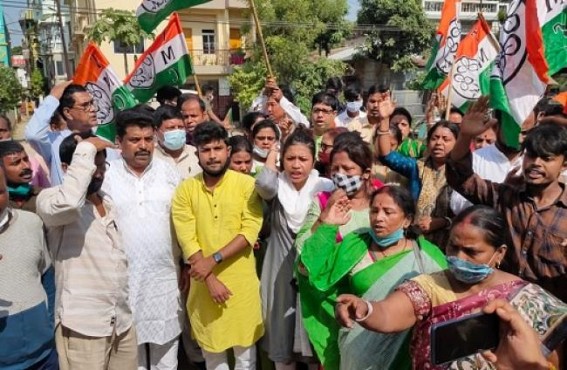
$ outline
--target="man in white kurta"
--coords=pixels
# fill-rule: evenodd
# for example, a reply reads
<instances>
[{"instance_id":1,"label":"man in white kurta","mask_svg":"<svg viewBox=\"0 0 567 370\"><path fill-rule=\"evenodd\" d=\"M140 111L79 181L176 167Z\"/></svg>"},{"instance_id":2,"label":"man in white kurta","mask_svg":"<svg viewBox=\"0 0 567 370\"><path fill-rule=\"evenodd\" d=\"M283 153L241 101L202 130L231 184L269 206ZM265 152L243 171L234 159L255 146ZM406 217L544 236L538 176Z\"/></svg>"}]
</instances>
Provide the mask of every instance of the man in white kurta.
<instances>
[{"instance_id":1,"label":"man in white kurta","mask_svg":"<svg viewBox=\"0 0 567 370\"><path fill-rule=\"evenodd\" d=\"M128 259L129 270L130 301L137 330L138 346L138 369L177 369L177 356L178 340L181 330L182 309L178 281L180 251L172 233L172 226L170 222L170 210L172 197L180 178L176 170L164 161L152 158L154 147L154 130L151 124L151 113L141 106L122 111L117 116L117 133L122 152L122 159L111 161L107 171L103 188L114 200L117 212L117 226L122 235Z\"/></svg>"}]
</instances>

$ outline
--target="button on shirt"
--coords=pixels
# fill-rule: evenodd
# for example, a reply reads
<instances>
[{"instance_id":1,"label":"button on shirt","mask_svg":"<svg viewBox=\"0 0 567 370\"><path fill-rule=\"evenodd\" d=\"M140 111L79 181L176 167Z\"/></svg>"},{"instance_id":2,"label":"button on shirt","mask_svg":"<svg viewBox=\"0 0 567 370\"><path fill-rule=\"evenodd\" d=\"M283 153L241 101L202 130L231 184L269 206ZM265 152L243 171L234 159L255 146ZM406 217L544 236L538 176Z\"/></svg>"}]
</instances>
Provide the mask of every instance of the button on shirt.
<instances>
[{"instance_id":1,"label":"button on shirt","mask_svg":"<svg viewBox=\"0 0 567 370\"><path fill-rule=\"evenodd\" d=\"M178 287L178 263L181 253L173 237L170 219L171 200L180 178L176 170L164 161L154 158L143 174L138 176L129 169L123 159L112 161L106 173L103 190L112 196L117 212L117 224L123 239L128 259L129 269L130 303L134 313L134 321L136 325L138 344L148 343L165 344L179 335L181 331L180 321L182 316L180 293Z\"/></svg>"},{"instance_id":2,"label":"button on shirt","mask_svg":"<svg viewBox=\"0 0 567 370\"><path fill-rule=\"evenodd\" d=\"M55 322L81 334L94 337L103 337L112 335L114 329L118 335L128 330L132 324L132 316L128 300L128 266L125 251L115 223L114 208L111 201L107 195L102 194L106 215L101 217L93 204L85 199L87 188L96 169L94 162L96 148L91 143L83 142L78 144L71 163L64 178L62 185L44 190L37 197L37 212L47 227L48 245L55 268L56 282Z\"/></svg>"},{"instance_id":3,"label":"button on shirt","mask_svg":"<svg viewBox=\"0 0 567 370\"><path fill-rule=\"evenodd\" d=\"M449 160L446 170L447 183L474 204L483 204L496 208L504 215L511 235L513 249L512 253L508 253L506 261L511 272L518 275L543 287L562 300L567 302L567 190L566 185L560 183L563 190L560 196L552 205L538 209L524 187L515 187L505 184L499 184L484 180L472 172L471 155L457 162Z\"/></svg>"}]
</instances>

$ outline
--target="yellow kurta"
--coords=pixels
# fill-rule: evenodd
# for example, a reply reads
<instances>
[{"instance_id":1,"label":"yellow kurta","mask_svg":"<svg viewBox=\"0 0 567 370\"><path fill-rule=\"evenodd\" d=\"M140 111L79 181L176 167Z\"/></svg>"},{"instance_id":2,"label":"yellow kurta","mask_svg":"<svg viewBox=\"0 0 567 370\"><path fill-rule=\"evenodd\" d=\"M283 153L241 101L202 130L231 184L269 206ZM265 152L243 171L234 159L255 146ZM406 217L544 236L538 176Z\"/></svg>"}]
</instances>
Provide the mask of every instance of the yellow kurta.
<instances>
[{"instance_id":1,"label":"yellow kurta","mask_svg":"<svg viewBox=\"0 0 567 370\"><path fill-rule=\"evenodd\" d=\"M256 272L252 246L256 240L262 224L262 208L261 201L254 189L254 179L246 175L228 170L212 192L205 187L202 174L186 180L177 188L172 205L172 215L177 236L186 260L200 250L206 258L222 248L238 235L243 235L251 245L233 257L225 260L214 268L213 272L222 283L232 292L232 296L222 305L214 303L205 284L191 279L191 283L187 306L194 337L203 349L216 354L234 346L251 346L264 334L264 327L262 321L259 282Z\"/></svg>"}]
</instances>

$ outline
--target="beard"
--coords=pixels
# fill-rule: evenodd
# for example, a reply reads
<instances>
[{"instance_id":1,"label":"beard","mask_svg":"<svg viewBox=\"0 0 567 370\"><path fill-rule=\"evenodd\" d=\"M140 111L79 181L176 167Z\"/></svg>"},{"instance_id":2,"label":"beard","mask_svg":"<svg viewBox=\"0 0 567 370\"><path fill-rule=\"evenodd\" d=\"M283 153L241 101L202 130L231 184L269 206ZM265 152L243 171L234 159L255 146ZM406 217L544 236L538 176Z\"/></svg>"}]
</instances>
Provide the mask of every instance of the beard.
<instances>
[{"instance_id":1,"label":"beard","mask_svg":"<svg viewBox=\"0 0 567 370\"><path fill-rule=\"evenodd\" d=\"M96 193L101 189L103 182L103 180L101 179L92 179L90 183L89 184L87 191L87 195L90 195Z\"/></svg>"},{"instance_id":2,"label":"beard","mask_svg":"<svg viewBox=\"0 0 567 370\"><path fill-rule=\"evenodd\" d=\"M202 167L203 173L211 177L216 178L221 177L226 172L229 167L229 161L227 158L227 160L223 166L219 170L213 171L206 169L199 161L199 165Z\"/></svg>"}]
</instances>

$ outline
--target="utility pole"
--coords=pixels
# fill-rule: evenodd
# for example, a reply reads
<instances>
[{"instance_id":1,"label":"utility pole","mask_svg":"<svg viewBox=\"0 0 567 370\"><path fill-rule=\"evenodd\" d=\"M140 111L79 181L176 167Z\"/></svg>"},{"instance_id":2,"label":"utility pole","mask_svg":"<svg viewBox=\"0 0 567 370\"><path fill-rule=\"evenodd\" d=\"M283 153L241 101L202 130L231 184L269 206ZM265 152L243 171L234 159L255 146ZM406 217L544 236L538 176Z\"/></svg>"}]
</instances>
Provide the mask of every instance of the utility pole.
<instances>
[{"instance_id":1,"label":"utility pole","mask_svg":"<svg viewBox=\"0 0 567 370\"><path fill-rule=\"evenodd\" d=\"M63 49L63 54L65 61L65 69L67 81L70 77L71 68L70 67L66 41L64 27L62 20L61 10L60 5L60 1L62 0L53 0L55 1L58 20L59 27L61 36L61 40Z\"/></svg>"}]
</instances>

